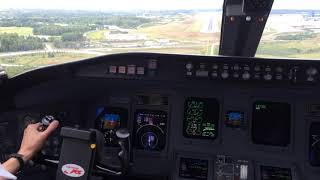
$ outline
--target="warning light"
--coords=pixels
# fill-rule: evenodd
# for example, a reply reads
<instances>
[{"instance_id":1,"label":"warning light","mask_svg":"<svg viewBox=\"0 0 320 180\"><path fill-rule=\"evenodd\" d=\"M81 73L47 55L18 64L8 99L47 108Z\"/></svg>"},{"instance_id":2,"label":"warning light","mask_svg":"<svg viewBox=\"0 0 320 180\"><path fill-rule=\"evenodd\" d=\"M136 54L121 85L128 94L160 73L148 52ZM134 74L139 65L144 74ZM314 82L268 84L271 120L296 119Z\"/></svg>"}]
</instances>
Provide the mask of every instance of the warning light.
<instances>
[{"instance_id":1,"label":"warning light","mask_svg":"<svg viewBox=\"0 0 320 180\"><path fill-rule=\"evenodd\" d=\"M91 144L90 147L91 149L95 149L96 148L96 144Z\"/></svg>"},{"instance_id":2,"label":"warning light","mask_svg":"<svg viewBox=\"0 0 320 180\"><path fill-rule=\"evenodd\" d=\"M235 21L235 17L233 16L231 16L230 19L232 22Z\"/></svg>"}]
</instances>

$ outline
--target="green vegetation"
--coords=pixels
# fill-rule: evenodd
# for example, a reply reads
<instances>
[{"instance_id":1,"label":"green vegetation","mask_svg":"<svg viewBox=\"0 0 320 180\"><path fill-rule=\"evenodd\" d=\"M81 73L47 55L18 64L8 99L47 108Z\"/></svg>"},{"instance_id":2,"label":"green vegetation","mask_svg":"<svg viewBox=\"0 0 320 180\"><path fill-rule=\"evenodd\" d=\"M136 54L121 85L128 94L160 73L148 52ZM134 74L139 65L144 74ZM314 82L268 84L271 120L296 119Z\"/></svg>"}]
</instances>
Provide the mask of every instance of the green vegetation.
<instances>
[{"instance_id":1,"label":"green vegetation","mask_svg":"<svg viewBox=\"0 0 320 180\"><path fill-rule=\"evenodd\" d=\"M211 55L209 52L209 47L208 47L205 45L201 44L199 45L180 47L181 46L176 47L156 48L116 48L111 51L104 51L102 50L97 52L102 52L107 54L118 53L138 52L147 52L160 53L179 54L182 52L186 54L195 55ZM219 47L215 46L213 51L215 55L216 54L218 53L218 48Z\"/></svg>"},{"instance_id":2,"label":"green vegetation","mask_svg":"<svg viewBox=\"0 0 320 180\"><path fill-rule=\"evenodd\" d=\"M59 52L61 53L43 53L28 55L17 56L7 57L0 57L0 64L5 64L10 65L5 67L6 70L10 78L11 77L12 77L23 72L37 68L45 66L57 64L74 61L78 61L79 60L88 58L93 57L92 55L82 54L74 54ZM12 65L14 66L9 66Z\"/></svg>"},{"instance_id":3,"label":"green vegetation","mask_svg":"<svg viewBox=\"0 0 320 180\"><path fill-rule=\"evenodd\" d=\"M36 68L36 67L31 66L27 65L26 66L22 66L10 67L5 67L5 69L9 77L13 77L24 72L26 72Z\"/></svg>"},{"instance_id":4,"label":"green vegetation","mask_svg":"<svg viewBox=\"0 0 320 180\"><path fill-rule=\"evenodd\" d=\"M22 27L36 27L40 25L50 25L50 26L58 24L64 25L75 26L85 26L91 28L89 29L103 28L104 25L113 25L118 26L122 28L135 28L143 24L152 22L153 20L145 18L140 17L136 17L135 14L127 13L114 13L102 12L76 11L53 10L43 11L30 11L10 10L10 13L5 13L1 14L3 17L0 22L0 27L9 27L13 26Z\"/></svg>"},{"instance_id":5,"label":"green vegetation","mask_svg":"<svg viewBox=\"0 0 320 180\"><path fill-rule=\"evenodd\" d=\"M315 33L309 32L303 32L301 33L293 33L295 34L282 33L282 34L277 36L275 39L276 40L305 40L315 38L317 35Z\"/></svg>"},{"instance_id":6,"label":"green vegetation","mask_svg":"<svg viewBox=\"0 0 320 180\"><path fill-rule=\"evenodd\" d=\"M88 39L94 41L98 41L105 40L106 38L105 33L109 32L107 31L109 30L95 30L97 31L93 31L86 34Z\"/></svg>"},{"instance_id":7,"label":"green vegetation","mask_svg":"<svg viewBox=\"0 0 320 180\"><path fill-rule=\"evenodd\" d=\"M114 16L108 17L105 19L100 19L101 23L100 21L101 24L110 25L114 25L118 26L122 28L127 28L131 29L132 28L136 28L141 25L146 23L150 23L152 21L149 19L141 18L133 16L123 15L125 16Z\"/></svg>"},{"instance_id":8,"label":"green vegetation","mask_svg":"<svg viewBox=\"0 0 320 180\"><path fill-rule=\"evenodd\" d=\"M63 39L58 39L58 38L53 41L53 43L54 47L60 49L58 48L63 49L67 48L70 49L77 49L84 48L86 44L86 42L84 41L78 40L80 41L68 41L69 36L67 36ZM74 38L72 34L70 37L70 38Z\"/></svg>"},{"instance_id":9,"label":"green vegetation","mask_svg":"<svg viewBox=\"0 0 320 180\"><path fill-rule=\"evenodd\" d=\"M80 41L84 40L83 34L78 32L70 32L62 34L61 38L63 42L64 41Z\"/></svg>"},{"instance_id":10,"label":"green vegetation","mask_svg":"<svg viewBox=\"0 0 320 180\"><path fill-rule=\"evenodd\" d=\"M320 58L320 33L316 34L314 34L314 38L310 39L302 40L272 41L264 42L260 43L256 56L261 57L280 57L287 58L285 57L292 58Z\"/></svg>"},{"instance_id":11,"label":"green vegetation","mask_svg":"<svg viewBox=\"0 0 320 180\"><path fill-rule=\"evenodd\" d=\"M43 41L39 38L30 36L26 37L24 36L20 36L17 34L9 34L5 33L0 35L0 52L4 52L23 51L34 50L38 49L42 49L44 48Z\"/></svg>"},{"instance_id":12,"label":"green vegetation","mask_svg":"<svg viewBox=\"0 0 320 180\"><path fill-rule=\"evenodd\" d=\"M12 34L18 34L20 36L29 36L33 35L33 28L29 27L0 27L0 34L5 34L3 33Z\"/></svg>"},{"instance_id":13,"label":"green vegetation","mask_svg":"<svg viewBox=\"0 0 320 180\"><path fill-rule=\"evenodd\" d=\"M36 35L45 35L54 36L58 36L62 35L66 33L79 33L83 34L85 32L92 30L90 27L82 25L80 26L68 26L50 25L42 25L40 26L35 26L33 30L33 33Z\"/></svg>"}]
</instances>

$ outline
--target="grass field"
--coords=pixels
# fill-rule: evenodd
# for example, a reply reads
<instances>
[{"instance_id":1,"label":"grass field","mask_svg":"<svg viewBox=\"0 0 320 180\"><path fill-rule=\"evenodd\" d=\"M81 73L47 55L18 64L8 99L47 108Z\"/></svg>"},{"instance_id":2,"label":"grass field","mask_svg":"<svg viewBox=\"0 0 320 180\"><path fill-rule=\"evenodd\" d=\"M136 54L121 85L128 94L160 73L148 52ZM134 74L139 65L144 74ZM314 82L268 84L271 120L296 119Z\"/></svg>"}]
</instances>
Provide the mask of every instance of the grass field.
<instances>
[{"instance_id":1,"label":"grass field","mask_svg":"<svg viewBox=\"0 0 320 180\"><path fill-rule=\"evenodd\" d=\"M0 64L13 65L18 65L16 66L5 66L5 68L10 78L11 77L12 77L23 72L37 68L45 66L64 63L69 62L76 61L88 58L93 57L93 55L81 54L59 53L55 53L53 56L46 53L39 53L41 54L25 55L21 56L5 57L1 57L0 60Z\"/></svg>"},{"instance_id":2,"label":"grass field","mask_svg":"<svg viewBox=\"0 0 320 180\"><path fill-rule=\"evenodd\" d=\"M203 25L203 23L201 18L202 17L194 15L196 16L188 16L184 17L184 20L175 21L165 24L157 25L146 27L139 28L136 32L137 33L142 33L147 34L149 38L153 39L157 39L162 38L174 40L184 42L188 41L191 42L207 41L209 40L217 42L219 41L220 34L218 33L202 33L200 32Z\"/></svg>"},{"instance_id":3,"label":"grass field","mask_svg":"<svg viewBox=\"0 0 320 180\"><path fill-rule=\"evenodd\" d=\"M308 39L300 41L300 40L278 41L270 41L264 42L262 41L259 46L256 57L270 57L293 58L320 59L320 33L318 33L316 38Z\"/></svg>"},{"instance_id":4,"label":"grass field","mask_svg":"<svg viewBox=\"0 0 320 180\"><path fill-rule=\"evenodd\" d=\"M9 33L17 33L19 35L24 36L28 36L33 35L33 28L29 27L0 27L0 34Z\"/></svg>"},{"instance_id":5,"label":"grass field","mask_svg":"<svg viewBox=\"0 0 320 180\"><path fill-rule=\"evenodd\" d=\"M98 41L105 40L106 39L105 34L105 33L109 31L107 30L96 30L98 31L94 31L87 33L87 38L90 40L94 41Z\"/></svg>"}]
</instances>

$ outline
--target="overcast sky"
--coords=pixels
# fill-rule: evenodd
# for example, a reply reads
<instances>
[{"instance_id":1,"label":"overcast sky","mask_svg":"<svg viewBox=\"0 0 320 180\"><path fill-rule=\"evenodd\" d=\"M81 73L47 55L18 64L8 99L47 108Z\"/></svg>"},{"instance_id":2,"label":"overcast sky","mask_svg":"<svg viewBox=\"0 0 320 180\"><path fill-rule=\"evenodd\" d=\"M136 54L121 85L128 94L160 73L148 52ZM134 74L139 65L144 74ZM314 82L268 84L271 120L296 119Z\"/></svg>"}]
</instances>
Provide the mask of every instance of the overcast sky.
<instances>
[{"instance_id":1,"label":"overcast sky","mask_svg":"<svg viewBox=\"0 0 320 180\"><path fill-rule=\"evenodd\" d=\"M0 0L0 9L6 9L10 8L21 9L57 9L80 10L162 10L185 9L221 9L222 7L223 0ZM275 0L274 9L315 9L320 10L320 0Z\"/></svg>"}]
</instances>

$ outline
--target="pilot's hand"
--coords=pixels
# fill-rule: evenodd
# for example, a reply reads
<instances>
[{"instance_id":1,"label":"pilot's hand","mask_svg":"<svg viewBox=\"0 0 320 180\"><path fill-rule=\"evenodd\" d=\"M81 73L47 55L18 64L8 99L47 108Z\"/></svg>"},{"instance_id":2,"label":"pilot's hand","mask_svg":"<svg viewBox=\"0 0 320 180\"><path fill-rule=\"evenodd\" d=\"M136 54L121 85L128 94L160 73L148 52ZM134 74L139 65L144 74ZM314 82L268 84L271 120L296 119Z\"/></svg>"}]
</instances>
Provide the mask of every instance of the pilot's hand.
<instances>
[{"instance_id":1,"label":"pilot's hand","mask_svg":"<svg viewBox=\"0 0 320 180\"><path fill-rule=\"evenodd\" d=\"M57 127L59 126L59 122L55 120L48 126L46 130L42 132L38 131L38 127L42 124L39 123L33 124L28 125L24 132L23 138L21 143L20 150L17 152L22 155L25 162L31 159L42 147L45 141L46 141L50 134L52 134Z\"/></svg>"}]
</instances>

